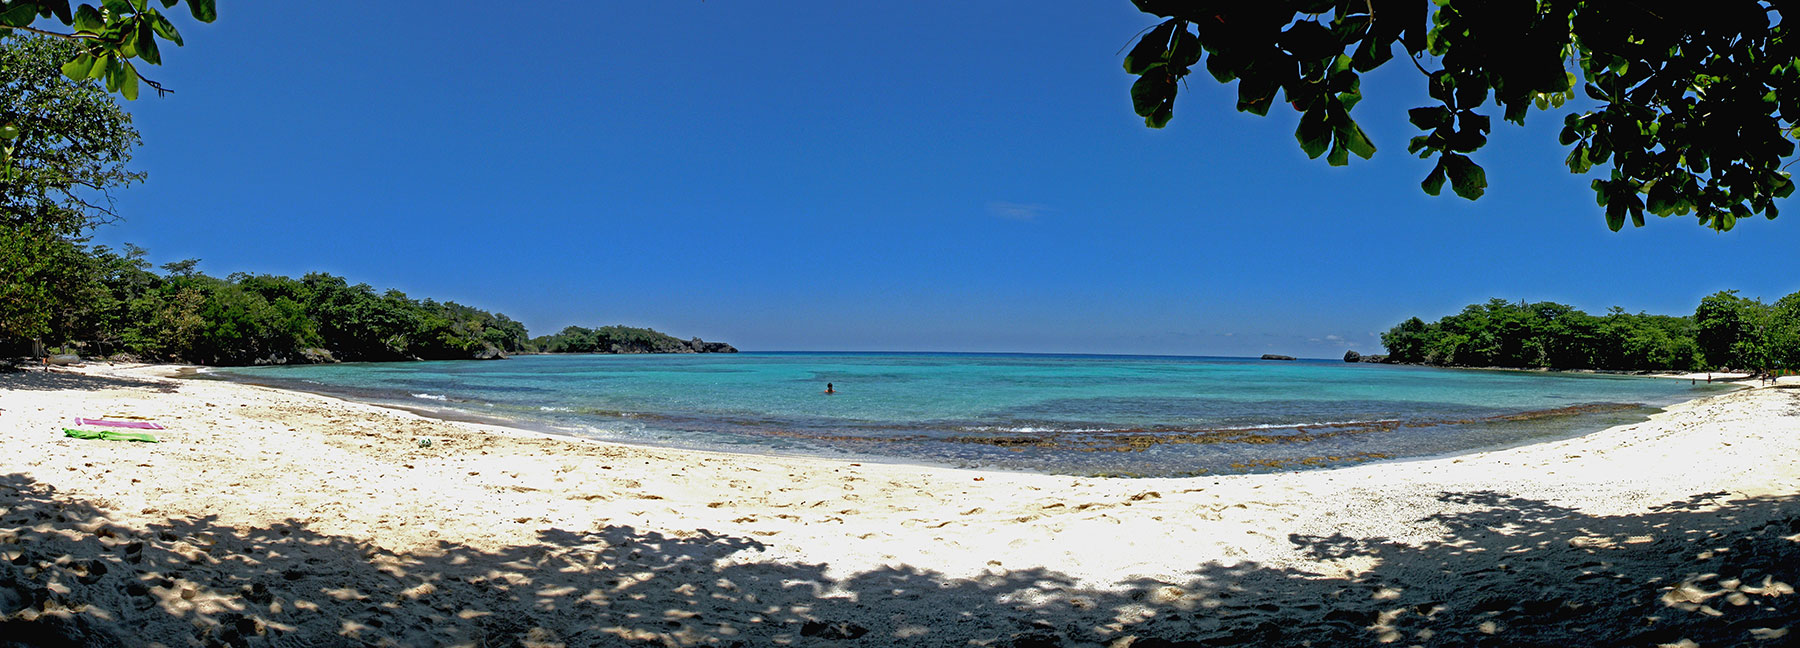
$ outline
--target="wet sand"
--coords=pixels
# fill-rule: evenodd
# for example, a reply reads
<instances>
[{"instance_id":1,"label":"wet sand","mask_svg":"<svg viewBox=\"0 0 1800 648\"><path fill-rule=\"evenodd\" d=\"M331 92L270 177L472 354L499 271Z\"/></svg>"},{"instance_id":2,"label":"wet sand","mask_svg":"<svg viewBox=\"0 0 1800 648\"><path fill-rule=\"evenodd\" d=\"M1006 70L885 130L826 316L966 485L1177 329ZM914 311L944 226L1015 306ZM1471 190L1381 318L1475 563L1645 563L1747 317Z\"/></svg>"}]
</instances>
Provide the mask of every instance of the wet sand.
<instances>
[{"instance_id":1,"label":"wet sand","mask_svg":"<svg viewBox=\"0 0 1800 648\"><path fill-rule=\"evenodd\" d=\"M1800 383L1737 391L1677 406L1644 422L1559 441L1465 455L1298 472L1173 479L1084 478L648 448L553 437L243 384L169 379L172 367L102 367L0 375L0 637L42 644L119 642L128 645L842 645L999 646L1318 645L1780 645L1800 610L1789 583L1800 582ZM64 438L75 416L140 415L165 425L157 445Z\"/></svg>"}]
</instances>

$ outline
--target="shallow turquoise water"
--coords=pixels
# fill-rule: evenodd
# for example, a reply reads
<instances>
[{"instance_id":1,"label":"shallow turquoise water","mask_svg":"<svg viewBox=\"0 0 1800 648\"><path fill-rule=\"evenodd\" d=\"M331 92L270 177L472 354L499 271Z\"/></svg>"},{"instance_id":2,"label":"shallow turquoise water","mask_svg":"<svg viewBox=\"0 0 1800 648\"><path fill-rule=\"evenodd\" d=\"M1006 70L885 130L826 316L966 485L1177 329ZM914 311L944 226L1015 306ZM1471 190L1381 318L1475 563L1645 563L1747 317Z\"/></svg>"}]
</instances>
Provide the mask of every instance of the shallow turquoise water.
<instances>
[{"instance_id":1,"label":"shallow turquoise water","mask_svg":"<svg viewBox=\"0 0 1800 648\"><path fill-rule=\"evenodd\" d=\"M524 356L502 361L367 363L221 370L236 378L435 410L500 418L530 427L618 441L757 452L831 455L1081 474L1173 475L1261 470L1444 453L1573 434L1643 418L1658 407L1724 389L1681 381L1622 376L1454 370L1316 361L1280 362L1225 358L984 354L745 353L741 354ZM840 393L821 393L829 381Z\"/></svg>"}]
</instances>

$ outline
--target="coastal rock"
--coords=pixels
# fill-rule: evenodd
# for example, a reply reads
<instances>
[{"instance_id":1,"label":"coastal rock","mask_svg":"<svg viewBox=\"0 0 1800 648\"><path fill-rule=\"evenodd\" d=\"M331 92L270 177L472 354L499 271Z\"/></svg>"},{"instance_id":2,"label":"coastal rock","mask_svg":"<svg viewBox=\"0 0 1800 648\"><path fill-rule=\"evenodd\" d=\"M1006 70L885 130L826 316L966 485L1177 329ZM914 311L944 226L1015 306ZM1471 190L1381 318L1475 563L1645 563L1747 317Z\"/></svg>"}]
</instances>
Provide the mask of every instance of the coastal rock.
<instances>
[{"instance_id":1,"label":"coastal rock","mask_svg":"<svg viewBox=\"0 0 1800 648\"><path fill-rule=\"evenodd\" d=\"M695 336L688 343L689 347L695 352L702 353L736 353L739 351L729 344L722 342L706 342Z\"/></svg>"},{"instance_id":2,"label":"coastal rock","mask_svg":"<svg viewBox=\"0 0 1800 648\"><path fill-rule=\"evenodd\" d=\"M1345 363L1352 363L1361 362L1363 357L1361 354L1353 350L1349 350L1345 352L1343 359Z\"/></svg>"},{"instance_id":3,"label":"coastal rock","mask_svg":"<svg viewBox=\"0 0 1800 648\"><path fill-rule=\"evenodd\" d=\"M1367 363L1389 363L1389 356L1384 354L1372 354L1361 356L1360 362Z\"/></svg>"},{"instance_id":4,"label":"coastal rock","mask_svg":"<svg viewBox=\"0 0 1800 648\"><path fill-rule=\"evenodd\" d=\"M1265 354L1261 356L1261 360L1274 360L1291 361L1296 360L1296 357L1277 354Z\"/></svg>"},{"instance_id":5,"label":"coastal rock","mask_svg":"<svg viewBox=\"0 0 1800 648\"><path fill-rule=\"evenodd\" d=\"M492 346L485 346L484 348L474 352L471 358L479 360L489 360L506 359L507 355L499 348Z\"/></svg>"}]
</instances>

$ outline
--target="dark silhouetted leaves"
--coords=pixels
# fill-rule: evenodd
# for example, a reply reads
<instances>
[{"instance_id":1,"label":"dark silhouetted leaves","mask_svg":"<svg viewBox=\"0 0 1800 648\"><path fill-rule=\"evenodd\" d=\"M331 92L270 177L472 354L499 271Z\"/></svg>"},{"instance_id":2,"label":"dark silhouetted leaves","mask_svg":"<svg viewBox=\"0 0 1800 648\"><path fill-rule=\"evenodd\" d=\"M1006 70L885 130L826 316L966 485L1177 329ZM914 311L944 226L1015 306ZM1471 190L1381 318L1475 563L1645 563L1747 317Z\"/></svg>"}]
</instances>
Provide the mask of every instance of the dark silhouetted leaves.
<instances>
[{"instance_id":1,"label":"dark silhouetted leaves","mask_svg":"<svg viewBox=\"0 0 1800 648\"><path fill-rule=\"evenodd\" d=\"M1302 116L1294 136L1305 154L1341 166L1353 155L1368 158L1376 147L1349 114L1363 98L1358 75L1392 60L1397 42L1414 65L1427 66L1424 82L1432 104L1408 110L1408 121L1423 133L1409 139L1407 151L1437 162L1420 187L1435 196L1446 182L1464 199L1478 199L1488 187L1484 171L1468 157L1488 144L1492 115L1521 125L1531 110L1559 110L1580 91L1585 112L1567 114L1556 139L1570 149L1563 162L1573 174L1608 173L1613 178L1594 187L1610 227L1642 222L1645 209L1658 215L1697 213L1703 225L1724 230L1749 215L1773 216L1794 187L1785 169L1800 137L1800 67L1786 38L1780 3L1661 3L1651 12L1635 5L1595 0L1507 3L1472 0L1369 0L1365 2L1209 3L1136 0L1145 12L1172 18L1143 39L1127 58L1126 71L1168 81L1170 89L1134 84L1134 105L1152 127L1164 125L1172 113L1174 88L1203 56L1208 73L1222 83L1237 82L1237 110L1267 115L1278 92Z\"/></svg>"},{"instance_id":2,"label":"dark silhouetted leaves","mask_svg":"<svg viewBox=\"0 0 1800 648\"><path fill-rule=\"evenodd\" d=\"M1470 200L1475 200L1483 194L1487 185L1484 169L1465 156L1447 153L1442 158L1444 171L1448 178L1453 190L1458 196Z\"/></svg>"}]
</instances>

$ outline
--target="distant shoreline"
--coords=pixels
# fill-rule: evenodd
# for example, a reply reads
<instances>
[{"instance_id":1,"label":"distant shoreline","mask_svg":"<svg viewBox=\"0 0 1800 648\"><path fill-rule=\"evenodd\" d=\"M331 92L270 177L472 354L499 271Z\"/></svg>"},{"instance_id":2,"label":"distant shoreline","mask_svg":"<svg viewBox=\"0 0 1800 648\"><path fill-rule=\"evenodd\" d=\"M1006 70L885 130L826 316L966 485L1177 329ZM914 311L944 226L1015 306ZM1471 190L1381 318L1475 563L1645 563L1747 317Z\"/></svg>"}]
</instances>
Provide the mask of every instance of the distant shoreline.
<instances>
[{"instance_id":1,"label":"distant shoreline","mask_svg":"<svg viewBox=\"0 0 1800 648\"><path fill-rule=\"evenodd\" d=\"M1175 412L1160 418L1153 409L1134 416L1088 418L1066 414L1019 422L948 413L920 418L875 416L862 424L848 411L841 428L775 409L764 412L752 401L718 401L737 415L710 413L715 408L675 409L629 400L598 406L522 378L541 370L552 376L568 370L584 375L586 365L553 362L493 370L502 379L489 390L488 369L422 368L399 373L275 368L247 373L225 369L209 374L235 382L318 394L402 410L437 419L523 428L543 433L648 446L793 456L838 457L939 466L958 465L1053 474L1154 478L1312 468L1482 450L1564 436L1545 432L1560 425L1576 436L1642 417L1661 408L1692 399L1687 389L1594 386L1577 400L1526 397L1509 406L1449 398L1442 407L1367 408L1357 403L1377 396L1352 396L1322 411L1265 409L1268 415L1213 413L1196 420ZM1057 358L1129 360L1152 357L1030 354L863 353L854 356ZM1179 357L1173 368L1188 360L1221 366L1261 364L1256 359ZM623 371L662 371L663 362L633 360ZM1350 377L1330 361L1302 371ZM790 352L765 355L831 358L842 352ZM1543 390L1534 379L1518 379L1524 395ZM876 402L911 402L894 398L928 397L929 393L884 396ZM772 366L807 367L813 363L802 360ZM594 361L592 370L609 371L610 362ZM1442 379L1456 386L1468 383L1446 373ZM1438 437L1420 431L1427 427L1442 431ZM747 367L766 366L746 357Z\"/></svg>"}]
</instances>

